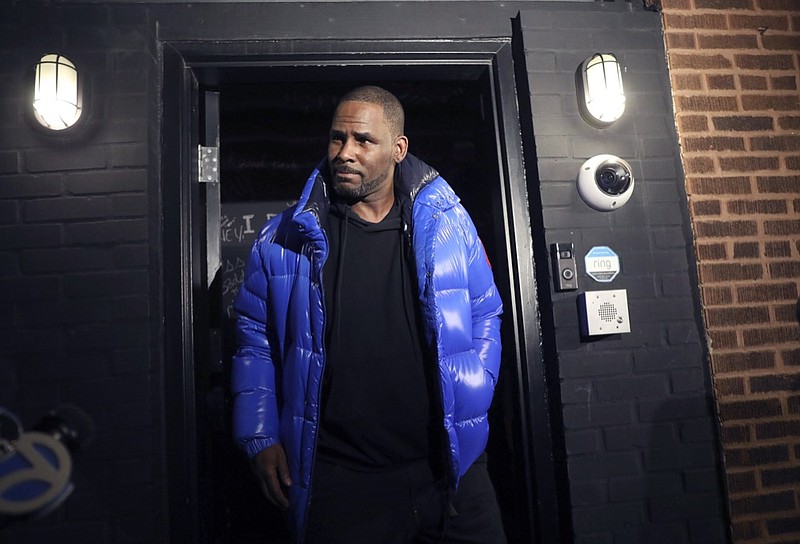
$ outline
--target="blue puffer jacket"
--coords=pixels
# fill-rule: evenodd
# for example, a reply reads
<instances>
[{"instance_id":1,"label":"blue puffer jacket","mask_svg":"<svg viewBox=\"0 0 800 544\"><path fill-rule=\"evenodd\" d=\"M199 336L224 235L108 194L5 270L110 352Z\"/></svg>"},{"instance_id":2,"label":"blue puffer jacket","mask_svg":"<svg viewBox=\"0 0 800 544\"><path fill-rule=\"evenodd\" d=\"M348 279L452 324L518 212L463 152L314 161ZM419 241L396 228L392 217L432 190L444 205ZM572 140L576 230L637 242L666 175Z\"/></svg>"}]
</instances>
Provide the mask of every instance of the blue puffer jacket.
<instances>
[{"instance_id":1,"label":"blue puffer jacket","mask_svg":"<svg viewBox=\"0 0 800 544\"><path fill-rule=\"evenodd\" d=\"M324 336L325 312L321 274L328 252L325 231L329 201L323 175L327 168L325 160L309 177L297 205L266 223L252 249L246 269L244 282L235 301L239 349L233 359L234 436L250 457L280 441L286 452L293 485L289 492L291 521L301 542L309 496L320 411L320 398L325 356ZM452 479L454 484L485 448L488 436L487 412L492 400L500 362L500 319L502 307L485 252L470 218L449 185L429 166L409 154L396 170L396 189L407 196L406 223L410 229L426 338L437 354L444 418L442 425L449 438Z\"/></svg>"}]
</instances>

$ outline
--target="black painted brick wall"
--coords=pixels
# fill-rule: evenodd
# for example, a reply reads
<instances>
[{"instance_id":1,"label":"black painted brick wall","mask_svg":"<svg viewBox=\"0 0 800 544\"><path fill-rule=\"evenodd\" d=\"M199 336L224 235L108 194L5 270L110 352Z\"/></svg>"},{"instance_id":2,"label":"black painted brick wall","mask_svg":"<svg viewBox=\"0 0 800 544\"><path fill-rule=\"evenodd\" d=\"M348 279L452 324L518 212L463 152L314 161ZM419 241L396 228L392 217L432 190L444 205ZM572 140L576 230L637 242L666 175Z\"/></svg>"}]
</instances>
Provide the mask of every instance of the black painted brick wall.
<instances>
[{"instance_id":1,"label":"black painted brick wall","mask_svg":"<svg viewBox=\"0 0 800 544\"><path fill-rule=\"evenodd\" d=\"M586 544L727 542L727 530L713 402L707 385L709 373L697 309L688 214L673 117L659 15L616 3L581 8L560 6L522 11L521 22L537 156L538 180L530 180L531 190L540 192L542 203L541 225L547 243L574 242L580 291L556 293L549 282L538 285L551 291L558 360L549 371L559 379L565 438L564 447L569 479L574 543ZM624 82L628 99L625 117L607 129L595 129L586 124L578 113L574 73L583 60L598 51L615 53L625 68ZM597 212L588 207L578 195L574 184L581 162L599 153L615 154L631 162L637 184L629 204L613 212ZM579 292L604 289L627 289L632 332L589 341L580 337L576 299ZM608 245L620 256L621 272L610 284L597 283L584 272L583 255L597 245Z\"/></svg>"},{"instance_id":2,"label":"black painted brick wall","mask_svg":"<svg viewBox=\"0 0 800 544\"><path fill-rule=\"evenodd\" d=\"M158 233L150 226L154 211L149 202L149 130L157 114L149 99L158 74L146 8L129 6L71 6L40 2L13 2L0 21L0 381L0 405L16 413L29 430L46 412L66 403L86 410L95 425L94 437L74 456L73 493L60 509L36 522L19 522L0 532L0 542L33 544L59 542L166 542L166 507L162 444L161 384L159 359L158 268L153 247ZM54 140L35 131L24 117L25 76L41 55L52 52L65 53L91 81L90 123L72 138Z\"/></svg>"},{"instance_id":3,"label":"black painted brick wall","mask_svg":"<svg viewBox=\"0 0 800 544\"><path fill-rule=\"evenodd\" d=\"M158 138L158 73L154 58L155 22L147 5L71 5L15 0L0 23L0 405L16 411L29 426L58 403L75 403L89 412L98 428L94 439L77 460L74 494L59 511L35 524L19 524L0 534L0 542L168 542L162 422L159 247ZM593 245L610 244L621 256L623 271L610 287L628 289L633 333L592 343L579 339L575 293L552 294L558 360L552 369L560 384L564 428L566 465L569 474L574 542L584 544L722 542L724 531L714 424L706 387L707 368L696 317L686 212L658 15L637 11L634 3L531 2L520 7L536 139L538 180L530 179L531 191L542 191L544 232L548 242L572 240L580 257ZM39 136L23 121L22 76L43 52L67 46L75 62L92 74L92 129L78 141L58 145ZM573 78L576 65L596 50L613 50L627 67L628 113L617 125L602 131L590 128L578 117ZM611 215L591 211L578 199L573 180L583 159L600 152L616 153L632 162L638 183L631 203ZM235 16L243 6L223 12L242 23L217 24L223 8L201 5L159 8L161 32L191 39L282 38L280 33L266 36L257 21ZM490 20L468 18L459 32L502 36L516 12L498 3L498 15ZM740 451L743 465L758 455L789 455L786 451ZM597 288L585 274L579 262L581 289ZM369 37L382 37L384 29L371 27Z\"/></svg>"}]
</instances>

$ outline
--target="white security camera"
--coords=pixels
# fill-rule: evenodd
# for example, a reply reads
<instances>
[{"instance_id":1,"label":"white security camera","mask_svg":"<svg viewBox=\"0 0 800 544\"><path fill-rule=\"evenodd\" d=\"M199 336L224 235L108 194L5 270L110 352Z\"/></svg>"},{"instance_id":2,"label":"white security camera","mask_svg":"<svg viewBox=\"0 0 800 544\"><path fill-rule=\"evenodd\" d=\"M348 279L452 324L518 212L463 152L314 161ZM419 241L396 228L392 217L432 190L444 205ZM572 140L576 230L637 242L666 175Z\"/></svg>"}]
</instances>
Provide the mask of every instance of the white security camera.
<instances>
[{"instance_id":1,"label":"white security camera","mask_svg":"<svg viewBox=\"0 0 800 544\"><path fill-rule=\"evenodd\" d=\"M579 195L589 206L599 211L610 211L620 208L629 200L634 188L634 179L631 167L626 161L616 156L608 154L601 154L593 157L584 162L580 169L577 180L577 187Z\"/></svg>"}]
</instances>

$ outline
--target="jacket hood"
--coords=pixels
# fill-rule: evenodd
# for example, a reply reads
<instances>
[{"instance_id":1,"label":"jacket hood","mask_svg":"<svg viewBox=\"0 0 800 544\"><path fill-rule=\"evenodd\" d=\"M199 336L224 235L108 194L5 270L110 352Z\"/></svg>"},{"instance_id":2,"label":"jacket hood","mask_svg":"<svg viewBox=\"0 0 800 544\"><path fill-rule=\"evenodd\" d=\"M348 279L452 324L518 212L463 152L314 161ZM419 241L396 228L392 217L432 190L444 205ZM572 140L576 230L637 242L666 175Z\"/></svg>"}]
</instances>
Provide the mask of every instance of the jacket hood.
<instances>
[{"instance_id":1,"label":"jacket hood","mask_svg":"<svg viewBox=\"0 0 800 544\"><path fill-rule=\"evenodd\" d=\"M403 161L397 165L395 179L395 190L398 194L406 196L413 202L420 190L430 183L433 180L439 176L439 172L415 156L409 153Z\"/></svg>"}]
</instances>

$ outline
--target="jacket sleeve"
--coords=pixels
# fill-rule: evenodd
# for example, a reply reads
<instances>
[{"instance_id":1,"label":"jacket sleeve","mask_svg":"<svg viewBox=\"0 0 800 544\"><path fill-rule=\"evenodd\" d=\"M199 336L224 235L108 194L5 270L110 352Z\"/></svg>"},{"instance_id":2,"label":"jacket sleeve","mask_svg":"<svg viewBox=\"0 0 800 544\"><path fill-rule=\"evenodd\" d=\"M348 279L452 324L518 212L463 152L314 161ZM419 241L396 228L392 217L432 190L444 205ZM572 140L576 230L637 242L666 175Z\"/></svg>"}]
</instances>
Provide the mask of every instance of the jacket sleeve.
<instances>
[{"instance_id":1,"label":"jacket sleeve","mask_svg":"<svg viewBox=\"0 0 800 544\"><path fill-rule=\"evenodd\" d=\"M468 250L468 280L469 292L472 315L472 330L473 346L483 365L484 371L490 375L492 387L496 386L501 358L500 317L502 313L502 302L495 284L490 263L484 247L471 220L467 215L466 223Z\"/></svg>"},{"instance_id":2,"label":"jacket sleeve","mask_svg":"<svg viewBox=\"0 0 800 544\"><path fill-rule=\"evenodd\" d=\"M231 385L233 398L233 431L236 442L250 457L279 442L279 415L276 391L275 363L268 336L267 300L269 289L269 281L262 252L267 250L267 242L261 239L253 245L245 270L244 280L234 302L234 307L238 315L236 323L237 350L232 359Z\"/></svg>"}]
</instances>

